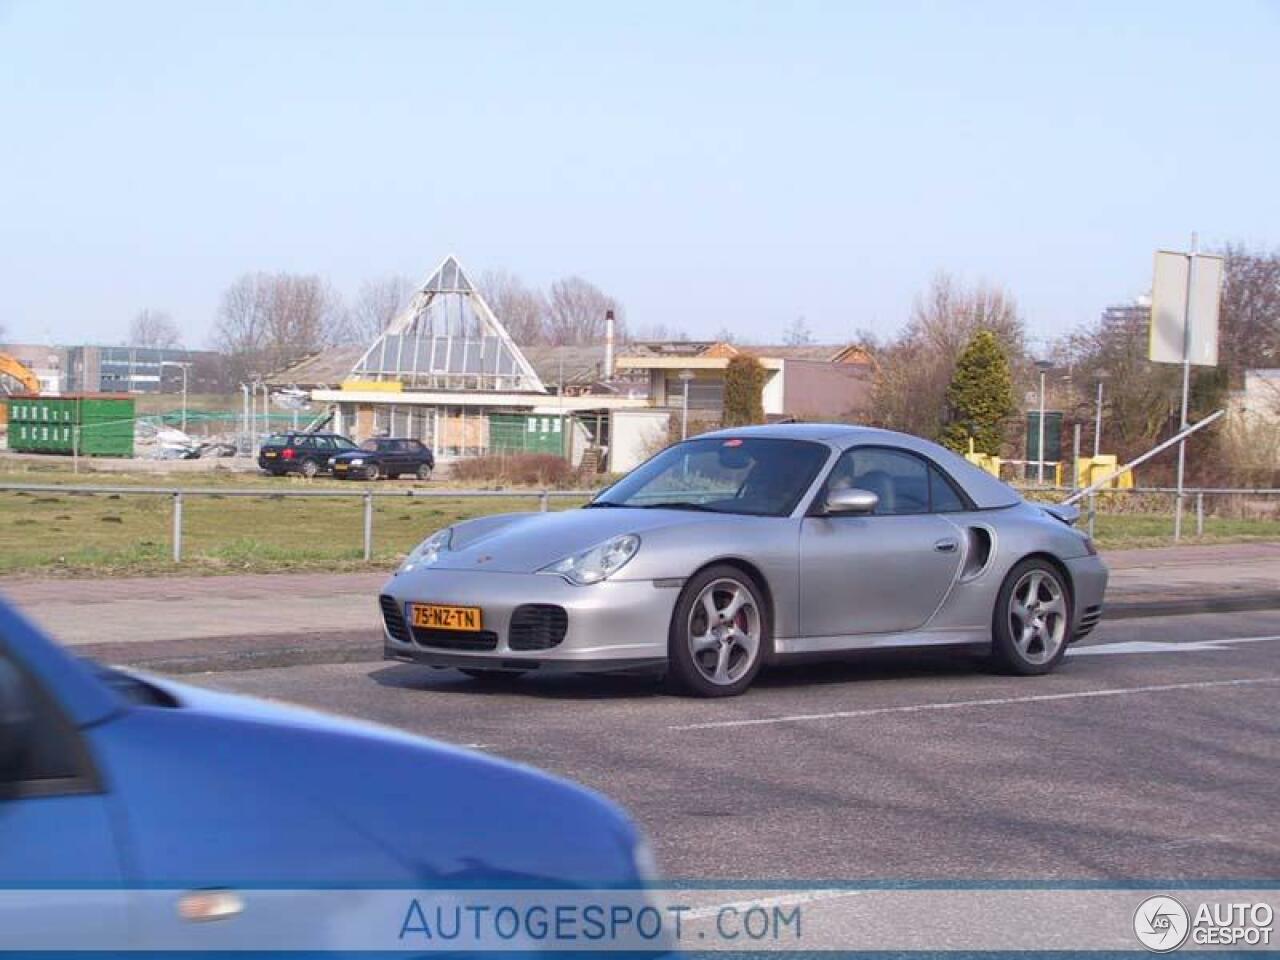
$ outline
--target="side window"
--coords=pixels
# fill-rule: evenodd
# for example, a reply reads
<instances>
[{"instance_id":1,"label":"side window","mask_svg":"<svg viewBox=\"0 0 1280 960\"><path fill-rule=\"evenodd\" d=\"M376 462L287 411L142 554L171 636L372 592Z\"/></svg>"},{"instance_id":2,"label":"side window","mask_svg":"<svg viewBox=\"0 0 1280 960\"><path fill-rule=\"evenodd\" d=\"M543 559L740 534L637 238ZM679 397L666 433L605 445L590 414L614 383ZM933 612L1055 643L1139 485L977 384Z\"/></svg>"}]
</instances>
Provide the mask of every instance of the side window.
<instances>
[{"instance_id":1,"label":"side window","mask_svg":"<svg viewBox=\"0 0 1280 960\"><path fill-rule=\"evenodd\" d=\"M931 506L933 512L944 513L961 512L968 509L968 505L950 480L936 467L931 465L929 469Z\"/></svg>"},{"instance_id":2,"label":"side window","mask_svg":"<svg viewBox=\"0 0 1280 960\"><path fill-rule=\"evenodd\" d=\"M827 487L829 491L845 488L857 488L875 493L879 499L876 516L923 514L929 512L930 479L928 465L921 459L913 455L885 448L866 447L851 449L844 454L834 467Z\"/></svg>"},{"instance_id":3,"label":"side window","mask_svg":"<svg viewBox=\"0 0 1280 960\"><path fill-rule=\"evenodd\" d=\"M314 438L310 436L299 436L294 438L293 442L293 446L299 449L308 450L313 449L314 445Z\"/></svg>"},{"instance_id":4,"label":"side window","mask_svg":"<svg viewBox=\"0 0 1280 960\"><path fill-rule=\"evenodd\" d=\"M360 445L360 449L367 452L374 452L378 450L378 441L374 439L367 439Z\"/></svg>"},{"instance_id":5,"label":"side window","mask_svg":"<svg viewBox=\"0 0 1280 960\"><path fill-rule=\"evenodd\" d=\"M18 705L9 704L10 712L21 710L22 733L15 765L0 781L0 801L5 795L44 796L83 791L94 788L88 781L91 770L77 732L48 697L19 667L0 652L0 688L7 698L18 698ZM10 716L11 723L19 718Z\"/></svg>"}]
</instances>

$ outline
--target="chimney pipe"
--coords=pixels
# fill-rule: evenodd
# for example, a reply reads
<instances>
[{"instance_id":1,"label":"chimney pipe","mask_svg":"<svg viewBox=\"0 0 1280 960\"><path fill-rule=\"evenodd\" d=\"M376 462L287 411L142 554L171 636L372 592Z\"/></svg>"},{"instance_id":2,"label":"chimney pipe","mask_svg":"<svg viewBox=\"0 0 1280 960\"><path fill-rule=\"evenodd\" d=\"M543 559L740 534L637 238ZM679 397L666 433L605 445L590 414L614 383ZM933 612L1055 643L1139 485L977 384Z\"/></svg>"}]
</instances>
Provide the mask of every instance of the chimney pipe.
<instances>
[{"instance_id":1,"label":"chimney pipe","mask_svg":"<svg viewBox=\"0 0 1280 960\"><path fill-rule=\"evenodd\" d=\"M615 338L615 319L613 310L606 310L605 324L605 343L604 378L607 380L613 378L614 368Z\"/></svg>"}]
</instances>

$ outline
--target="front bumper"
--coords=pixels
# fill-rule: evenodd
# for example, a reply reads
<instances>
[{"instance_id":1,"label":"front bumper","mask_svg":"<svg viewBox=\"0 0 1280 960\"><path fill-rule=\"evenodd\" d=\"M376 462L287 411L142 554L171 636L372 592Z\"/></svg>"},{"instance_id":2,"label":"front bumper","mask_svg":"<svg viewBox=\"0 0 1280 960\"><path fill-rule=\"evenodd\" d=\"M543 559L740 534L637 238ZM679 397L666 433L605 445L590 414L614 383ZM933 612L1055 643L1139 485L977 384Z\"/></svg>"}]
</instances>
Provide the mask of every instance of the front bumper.
<instances>
[{"instance_id":1,"label":"front bumper","mask_svg":"<svg viewBox=\"0 0 1280 960\"><path fill-rule=\"evenodd\" d=\"M1103 611L1105 592L1108 580L1108 570L1101 558L1095 555L1065 561L1072 584L1075 619L1073 640L1086 636L1099 623Z\"/></svg>"},{"instance_id":2,"label":"front bumper","mask_svg":"<svg viewBox=\"0 0 1280 960\"><path fill-rule=\"evenodd\" d=\"M576 586L552 575L426 569L396 576L383 587L382 596L391 598L408 625L411 621L409 603L432 603L480 607L483 629L498 635L494 650L472 651L435 646L414 639L414 630L408 627L408 642L392 634L383 620L384 654L388 659L409 660L437 666L485 669L567 671L626 670L665 665L667 654L667 639L672 612L680 591L658 586L651 580L609 580L588 586ZM512 617L517 607L528 604L554 604L566 610L567 626L563 639L552 648L537 650L512 650L508 639Z\"/></svg>"},{"instance_id":3,"label":"front bumper","mask_svg":"<svg viewBox=\"0 0 1280 960\"><path fill-rule=\"evenodd\" d=\"M333 465L330 469L333 475L337 479L367 479L369 475L369 465L352 466L348 464L344 464L338 463Z\"/></svg>"}]
</instances>

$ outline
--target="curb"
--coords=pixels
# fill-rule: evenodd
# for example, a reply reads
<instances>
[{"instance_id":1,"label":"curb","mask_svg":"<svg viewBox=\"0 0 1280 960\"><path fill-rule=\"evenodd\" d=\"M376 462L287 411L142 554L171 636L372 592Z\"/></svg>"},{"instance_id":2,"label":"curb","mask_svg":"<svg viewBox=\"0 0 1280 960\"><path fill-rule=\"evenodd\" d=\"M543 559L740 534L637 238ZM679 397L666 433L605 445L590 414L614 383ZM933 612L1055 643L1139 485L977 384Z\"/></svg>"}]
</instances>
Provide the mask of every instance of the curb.
<instances>
[{"instance_id":1,"label":"curb","mask_svg":"<svg viewBox=\"0 0 1280 960\"><path fill-rule=\"evenodd\" d=\"M1147 601L1132 601L1104 604L1103 621L1178 616L1206 613L1244 612L1280 609L1280 590L1260 593L1208 596Z\"/></svg>"}]
</instances>

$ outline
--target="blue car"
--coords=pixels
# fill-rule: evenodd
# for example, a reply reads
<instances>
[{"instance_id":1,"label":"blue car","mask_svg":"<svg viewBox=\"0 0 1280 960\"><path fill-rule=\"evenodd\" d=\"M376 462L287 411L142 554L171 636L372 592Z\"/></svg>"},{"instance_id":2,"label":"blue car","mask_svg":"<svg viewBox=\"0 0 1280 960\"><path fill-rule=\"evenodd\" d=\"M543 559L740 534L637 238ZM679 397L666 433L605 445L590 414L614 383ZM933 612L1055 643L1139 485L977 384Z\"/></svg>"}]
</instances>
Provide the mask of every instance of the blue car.
<instances>
[{"instance_id":1,"label":"blue car","mask_svg":"<svg viewBox=\"0 0 1280 960\"><path fill-rule=\"evenodd\" d=\"M61 949L237 945L235 926L264 919L253 900L283 890L644 889L649 882L646 848L636 830L615 805L584 789L531 770L387 729L98 666L69 654L0 599L0 951L56 944ZM310 933L324 942L326 923Z\"/></svg>"}]
</instances>

